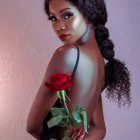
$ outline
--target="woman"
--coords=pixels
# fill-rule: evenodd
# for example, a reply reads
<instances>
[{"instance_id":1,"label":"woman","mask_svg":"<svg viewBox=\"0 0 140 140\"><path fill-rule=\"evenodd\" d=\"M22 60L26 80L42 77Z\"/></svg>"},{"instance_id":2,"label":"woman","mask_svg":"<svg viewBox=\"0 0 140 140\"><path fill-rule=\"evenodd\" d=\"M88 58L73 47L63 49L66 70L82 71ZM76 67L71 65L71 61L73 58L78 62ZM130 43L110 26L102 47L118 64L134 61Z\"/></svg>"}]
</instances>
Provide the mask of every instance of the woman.
<instances>
[{"instance_id":1,"label":"woman","mask_svg":"<svg viewBox=\"0 0 140 140\"><path fill-rule=\"evenodd\" d=\"M87 135L81 135L81 131L75 131L71 136L71 140L79 140L83 139L92 140L102 140L105 136L106 129L103 114L101 94L104 89L106 89L107 98L117 101L119 106L127 104L130 105L131 101L130 92L130 83L129 72L125 66L125 64L118 60L114 58L114 46L112 42L109 38L109 32L105 25L107 21L107 13L105 4L103 0L45 0L45 11L49 17L48 19L52 22L52 26L54 31L64 44L55 51L48 65L44 78L35 98L30 111L27 124L27 131L33 136L38 139L43 139L44 121L49 112L51 107L53 107L56 102L58 98L55 94L50 94L51 90L45 86L45 82L50 80L51 75L62 72L69 74L73 72L75 65L77 57L77 51L76 47L79 48L80 55L78 65L74 75L71 90L68 95L71 100L68 104L68 108L72 111L75 105L78 104L84 106L86 110L87 114L88 121L89 127ZM56 128L53 132L57 132L57 139L62 139L65 128ZM80 126L80 129L83 129L83 126ZM104 59L108 62L106 64ZM55 135L55 133L50 134Z\"/></svg>"}]
</instances>

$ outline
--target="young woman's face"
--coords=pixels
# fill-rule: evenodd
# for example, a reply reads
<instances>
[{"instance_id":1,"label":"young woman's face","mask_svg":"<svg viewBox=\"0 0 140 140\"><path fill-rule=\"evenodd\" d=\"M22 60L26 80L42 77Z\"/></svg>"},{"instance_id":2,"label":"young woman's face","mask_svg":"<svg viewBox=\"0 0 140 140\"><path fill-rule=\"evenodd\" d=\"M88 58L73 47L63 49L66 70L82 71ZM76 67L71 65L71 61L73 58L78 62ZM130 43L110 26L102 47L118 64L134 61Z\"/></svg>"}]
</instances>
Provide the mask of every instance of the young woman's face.
<instances>
[{"instance_id":1,"label":"young woman's face","mask_svg":"<svg viewBox=\"0 0 140 140\"><path fill-rule=\"evenodd\" d=\"M51 20L53 29L58 37L62 40L64 44L76 43L76 41L78 41L86 31L87 29L87 21L83 16L81 12L73 5L69 1L65 0L51 0L49 4L49 13L50 11L49 19Z\"/></svg>"}]
</instances>

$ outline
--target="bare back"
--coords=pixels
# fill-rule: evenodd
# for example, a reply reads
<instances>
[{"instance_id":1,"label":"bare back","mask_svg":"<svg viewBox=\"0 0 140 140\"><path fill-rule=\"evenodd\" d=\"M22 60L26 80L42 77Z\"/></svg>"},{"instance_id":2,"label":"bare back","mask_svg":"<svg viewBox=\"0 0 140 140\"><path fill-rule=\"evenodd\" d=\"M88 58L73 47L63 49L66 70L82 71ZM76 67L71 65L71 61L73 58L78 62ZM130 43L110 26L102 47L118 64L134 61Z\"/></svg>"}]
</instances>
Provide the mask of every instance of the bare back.
<instances>
[{"instance_id":1,"label":"bare back","mask_svg":"<svg viewBox=\"0 0 140 140\"><path fill-rule=\"evenodd\" d=\"M105 65L104 60L102 56L98 47L98 46L91 47L90 49L83 46L82 47L78 46L80 50L80 55L78 65L74 76L71 90L68 94L68 96L71 100L71 102L68 101L67 104L70 111L73 111L76 104L84 107L86 109L87 113L88 120L88 124L90 124L91 116L93 112L98 101L99 97L104 89L105 81ZM73 70L73 66L72 64L72 68ZM63 127L62 130L64 130ZM64 132L60 133L63 134L63 133ZM83 127L82 125L81 128Z\"/></svg>"}]
</instances>

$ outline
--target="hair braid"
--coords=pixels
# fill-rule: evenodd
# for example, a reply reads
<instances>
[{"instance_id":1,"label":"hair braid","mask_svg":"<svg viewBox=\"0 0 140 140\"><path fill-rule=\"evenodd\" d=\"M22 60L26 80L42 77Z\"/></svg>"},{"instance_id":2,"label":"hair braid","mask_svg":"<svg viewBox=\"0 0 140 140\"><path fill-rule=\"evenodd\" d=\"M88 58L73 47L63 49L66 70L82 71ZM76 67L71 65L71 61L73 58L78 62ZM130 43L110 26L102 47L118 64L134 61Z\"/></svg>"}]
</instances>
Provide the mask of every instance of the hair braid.
<instances>
[{"instance_id":1,"label":"hair braid","mask_svg":"<svg viewBox=\"0 0 140 140\"><path fill-rule=\"evenodd\" d=\"M105 97L109 98L113 99L113 100L118 102L119 106L120 106L122 102L123 105L128 104L130 105L131 101L130 100L130 76L129 78L130 73L129 72L125 65L125 63L113 57L115 56L114 46L113 42L109 39L109 32L107 28L103 25L99 25L95 27L94 28L95 34L97 42L99 46L102 56L108 61L106 64L105 72L106 74L106 90L107 96Z\"/></svg>"},{"instance_id":2,"label":"hair braid","mask_svg":"<svg viewBox=\"0 0 140 140\"><path fill-rule=\"evenodd\" d=\"M109 32L107 28L103 25L99 25L95 27L94 28L96 39L98 44L103 57L107 60L111 60L114 56L115 54L114 50L114 46L113 42L109 39L108 40L109 36Z\"/></svg>"}]
</instances>

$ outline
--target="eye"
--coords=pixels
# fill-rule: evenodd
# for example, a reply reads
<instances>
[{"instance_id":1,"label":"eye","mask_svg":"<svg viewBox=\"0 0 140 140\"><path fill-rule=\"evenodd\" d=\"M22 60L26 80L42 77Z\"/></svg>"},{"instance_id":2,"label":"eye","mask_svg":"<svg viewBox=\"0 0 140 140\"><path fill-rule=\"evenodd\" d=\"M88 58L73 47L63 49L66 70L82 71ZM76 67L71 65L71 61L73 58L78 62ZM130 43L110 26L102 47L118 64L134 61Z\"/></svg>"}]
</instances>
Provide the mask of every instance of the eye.
<instances>
[{"instance_id":1,"label":"eye","mask_svg":"<svg viewBox=\"0 0 140 140\"><path fill-rule=\"evenodd\" d=\"M55 21L56 19L56 17L54 16L50 16L49 15L48 20Z\"/></svg>"},{"instance_id":2,"label":"eye","mask_svg":"<svg viewBox=\"0 0 140 140\"><path fill-rule=\"evenodd\" d=\"M66 13L62 15L64 19L68 19L75 14L72 14L74 13L69 12ZM50 16L49 15L48 20L55 21L56 21L56 17L54 16Z\"/></svg>"},{"instance_id":3,"label":"eye","mask_svg":"<svg viewBox=\"0 0 140 140\"><path fill-rule=\"evenodd\" d=\"M69 12L70 13L65 13L64 15L64 19L69 19L72 15L73 17L73 13Z\"/></svg>"}]
</instances>

